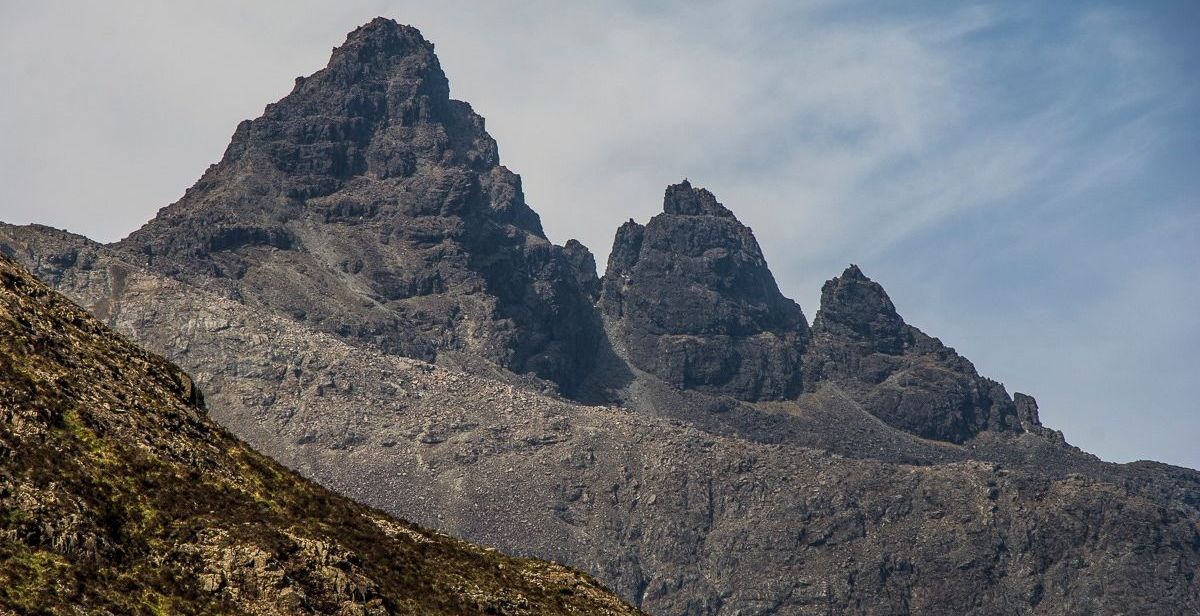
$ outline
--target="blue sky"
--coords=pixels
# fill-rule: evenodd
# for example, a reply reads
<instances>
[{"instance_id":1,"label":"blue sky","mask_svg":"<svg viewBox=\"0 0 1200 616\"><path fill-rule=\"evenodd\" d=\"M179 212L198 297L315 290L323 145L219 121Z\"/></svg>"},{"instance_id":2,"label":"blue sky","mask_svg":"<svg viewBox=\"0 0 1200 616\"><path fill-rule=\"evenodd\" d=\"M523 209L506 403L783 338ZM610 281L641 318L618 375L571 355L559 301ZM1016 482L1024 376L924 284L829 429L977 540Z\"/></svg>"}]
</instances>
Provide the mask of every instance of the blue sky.
<instances>
[{"instance_id":1,"label":"blue sky","mask_svg":"<svg viewBox=\"0 0 1200 616\"><path fill-rule=\"evenodd\" d=\"M555 242L577 236L603 259L617 225L629 217L644 220L658 211L663 187L684 177L709 188L755 230L782 288L813 317L821 283L853 261L884 285L907 320L958 349L985 374L1038 398L1044 421L1084 448L1116 462L1147 458L1200 468L1200 324L1200 44L1200 4L1193 2L800 3L787 1L571 3L239 2L0 3L0 135L0 220L53 224L103 240L119 239L177 197L221 154L235 125L289 91L294 77L319 69L348 30L380 14L417 26L436 44L455 97L470 101L486 119L506 164L523 176L527 195Z\"/></svg>"}]
</instances>

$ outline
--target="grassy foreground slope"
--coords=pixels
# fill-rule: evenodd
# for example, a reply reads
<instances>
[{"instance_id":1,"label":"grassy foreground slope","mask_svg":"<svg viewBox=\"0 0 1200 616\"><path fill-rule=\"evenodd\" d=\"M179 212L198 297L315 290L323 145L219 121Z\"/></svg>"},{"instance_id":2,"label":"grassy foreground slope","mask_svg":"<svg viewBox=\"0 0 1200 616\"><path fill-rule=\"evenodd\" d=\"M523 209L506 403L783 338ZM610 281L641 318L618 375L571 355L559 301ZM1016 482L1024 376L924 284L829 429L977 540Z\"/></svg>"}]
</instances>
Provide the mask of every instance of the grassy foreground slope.
<instances>
[{"instance_id":1,"label":"grassy foreground slope","mask_svg":"<svg viewBox=\"0 0 1200 616\"><path fill-rule=\"evenodd\" d=\"M156 614L387 614L636 614L634 610L587 576L552 563L508 557L389 517L308 482L227 434L204 414L201 396L187 373L162 358L143 351L46 286L8 258L0 255L0 613L71 613Z\"/></svg>"}]
</instances>

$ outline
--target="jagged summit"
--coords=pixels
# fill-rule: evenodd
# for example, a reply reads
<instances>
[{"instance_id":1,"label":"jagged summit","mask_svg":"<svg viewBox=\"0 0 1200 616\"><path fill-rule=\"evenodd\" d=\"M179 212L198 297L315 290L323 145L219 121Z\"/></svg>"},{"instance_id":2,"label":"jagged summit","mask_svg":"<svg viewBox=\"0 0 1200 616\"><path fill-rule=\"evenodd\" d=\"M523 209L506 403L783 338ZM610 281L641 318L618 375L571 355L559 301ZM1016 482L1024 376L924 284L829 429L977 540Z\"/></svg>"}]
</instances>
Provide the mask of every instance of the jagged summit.
<instances>
[{"instance_id":1,"label":"jagged summit","mask_svg":"<svg viewBox=\"0 0 1200 616\"><path fill-rule=\"evenodd\" d=\"M846 279L869 280L862 271L857 264L851 263L844 271L839 278Z\"/></svg>"},{"instance_id":2,"label":"jagged summit","mask_svg":"<svg viewBox=\"0 0 1200 616\"><path fill-rule=\"evenodd\" d=\"M705 189L693 187L686 181L666 188L663 211L643 226L631 220L618 229L604 279L601 305L607 320L617 324L618 338L635 366L681 388L727 394L742 399L780 399L794 396L800 388L799 354L808 326L799 306L781 294L751 230L740 222Z\"/></svg>"},{"instance_id":3,"label":"jagged summit","mask_svg":"<svg viewBox=\"0 0 1200 616\"><path fill-rule=\"evenodd\" d=\"M291 243L284 229L262 229L262 236L278 235L274 242L262 237L226 238L220 233L226 225L263 226L303 216L316 205L307 202L348 188L359 194L383 184L393 186L425 166L486 172L499 166L496 144L483 129L484 121L464 103L450 100L448 83L430 43L414 28L396 25L392 20L378 19L352 33L343 46L335 48L327 67L297 82L290 95L266 107L263 116L239 124L221 161L209 169L179 202L163 210L158 217L119 244L152 256L186 253L201 257L205 250L219 251L231 243ZM501 171L497 179L509 184L514 195L497 205L508 221L541 237L540 221L519 197L519 180ZM173 234L166 228L201 214L217 225L215 234Z\"/></svg>"},{"instance_id":4,"label":"jagged summit","mask_svg":"<svg viewBox=\"0 0 1200 616\"><path fill-rule=\"evenodd\" d=\"M432 49L432 43L426 40L418 29L412 26L398 23L394 19L378 16L348 33L345 44L334 49L335 53L351 50L356 46L368 45L374 42L380 42L388 44L401 40L407 42L414 42Z\"/></svg>"},{"instance_id":5,"label":"jagged summit","mask_svg":"<svg viewBox=\"0 0 1200 616\"><path fill-rule=\"evenodd\" d=\"M804 392L815 393L829 386L894 428L932 440L962 443L985 431L1014 434L1035 429L1037 420L1019 419L1016 406L1001 384L979 376L971 362L903 320L885 290L853 264L823 286L820 308L810 329L798 305L781 294L751 230L744 225L708 191L685 182L666 188L663 211L643 226L631 220L618 229L603 282L600 304L611 338L633 367L657 377L674 388L753 402L795 400ZM753 430L757 419L742 420Z\"/></svg>"},{"instance_id":6,"label":"jagged summit","mask_svg":"<svg viewBox=\"0 0 1200 616\"><path fill-rule=\"evenodd\" d=\"M812 337L804 355L805 384L812 390L824 383L833 383L854 397L867 411L896 428L930 439L962 443L986 431L1015 433L1023 430L1016 406L1001 384L980 376L971 363L937 339L904 322L881 285L867 277L856 265L850 265L840 276L827 281L822 288L821 305L813 322Z\"/></svg>"},{"instance_id":7,"label":"jagged summit","mask_svg":"<svg viewBox=\"0 0 1200 616\"><path fill-rule=\"evenodd\" d=\"M344 72L339 73L339 77L347 77L354 81L371 74L385 76L392 71L397 63L410 56L432 54L435 46L423 37L420 31L412 26L402 25L389 18L378 17L350 32L343 44L333 49L327 70L337 67L353 67L359 69L361 75L350 75Z\"/></svg>"},{"instance_id":8,"label":"jagged summit","mask_svg":"<svg viewBox=\"0 0 1200 616\"><path fill-rule=\"evenodd\" d=\"M267 108L261 117L240 123L224 156L177 202L114 247L131 260L254 306L278 310L319 329L394 353L430 360L466 352L517 372L532 372L569 390L590 361L598 335L592 307L595 283L575 268L586 263L577 249L569 255L546 239L538 216L525 202L519 176L500 165L495 141L484 130L484 120L465 103L450 99L448 83L430 43L414 28L379 18L351 33L345 44L335 49L328 66L298 81L290 94Z\"/></svg>"},{"instance_id":9,"label":"jagged summit","mask_svg":"<svg viewBox=\"0 0 1200 616\"><path fill-rule=\"evenodd\" d=\"M877 351L887 353L898 353L911 341L904 328L905 324L882 286L868 278L857 265L852 264L839 276L823 284L820 307L812 323L814 333L826 332L869 344Z\"/></svg>"},{"instance_id":10,"label":"jagged summit","mask_svg":"<svg viewBox=\"0 0 1200 616\"><path fill-rule=\"evenodd\" d=\"M689 180L685 179L681 183L668 186L665 194L663 211L668 214L696 216L714 216L730 218L734 218L733 213L718 202L711 192L703 188L693 188Z\"/></svg>"}]
</instances>

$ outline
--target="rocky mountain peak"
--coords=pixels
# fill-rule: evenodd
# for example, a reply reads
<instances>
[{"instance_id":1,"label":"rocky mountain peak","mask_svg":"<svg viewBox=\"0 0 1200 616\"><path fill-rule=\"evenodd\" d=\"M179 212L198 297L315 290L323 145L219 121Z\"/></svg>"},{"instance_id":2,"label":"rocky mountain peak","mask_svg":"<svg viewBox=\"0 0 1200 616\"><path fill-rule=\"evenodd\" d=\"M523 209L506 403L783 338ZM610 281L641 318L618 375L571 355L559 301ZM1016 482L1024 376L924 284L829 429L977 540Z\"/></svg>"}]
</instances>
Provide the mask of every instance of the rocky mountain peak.
<instances>
[{"instance_id":1,"label":"rocky mountain peak","mask_svg":"<svg viewBox=\"0 0 1200 616\"><path fill-rule=\"evenodd\" d=\"M195 404L201 386L215 419L263 452L360 502L501 548L582 566L655 614L904 613L1200 613L1200 474L1150 463L1109 465L1065 445L1062 435L1040 425L1037 402L978 375L969 360L901 319L884 289L854 265L826 284L814 325L778 289L752 232L710 193L685 182L666 188L661 214L620 226L603 280L583 244L552 245L471 107L453 100L431 46L413 29L378 19L351 34L325 68L299 81L291 94L239 128L227 154L181 200L124 243L109 247L43 227L0 225L0 248L126 336L117 336L0 258L0 599L0 613L423 613L629 613L587 578L540 562L514 561L381 516L302 482L219 431ZM139 340L193 371L200 382L129 345Z\"/></svg>"},{"instance_id":2,"label":"rocky mountain peak","mask_svg":"<svg viewBox=\"0 0 1200 616\"><path fill-rule=\"evenodd\" d=\"M808 326L799 306L781 294L753 234L707 190L693 187L686 181L666 188L663 211L644 226L630 220L618 230L603 283L601 304L607 319L618 323L622 344L634 365L679 387L732 395L744 399L778 399L792 395L799 389L798 357Z\"/></svg>"},{"instance_id":3,"label":"rocky mountain peak","mask_svg":"<svg viewBox=\"0 0 1200 616\"><path fill-rule=\"evenodd\" d=\"M575 239L570 239L563 245L563 255L573 268L579 287L591 301L597 301L600 291L600 280L597 273L595 257L585 245Z\"/></svg>"},{"instance_id":4,"label":"rocky mountain peak","mask_svg":"<svg viewBox=\"0 0 1200 616\"><path fill-rule=\"evenodd\" d=\"M377 18L349 33L345 42L340 46L334 48L324 76L330 78L336 77L344 83L360 82L374 78L384 78L393 73L404 63L414 58L419 59L412 64L423 66L426 70L425 76L439 85L446 83L446 78L435 62L420 62L434 56L434 45L426 40L416 28L399 24L392 20L384 18ZM307 78L301 78L300 83L307 82Z\"/></svg>"},{"instance_id":5,"label":"rocky mountain peak","mask_svg":"<svg viewBox=\"0 0 1200 616\"><path fill-rule=\"evenodd\" d=\"M417 28L400 24L394 20L383 17L377 17L347 33L346 43L333 49L333 61L350 57L359 61L408 55L415 49L433 52L433 44L425 39Z\"/></svg>"},{"instance_id":6,"label":"rocky mountain peak","mask_svg":"<svg viewBox=\"0 0 1200 616\"><path fill-rule=\"evenodd\" d=\"M978 375L972 363L936 339L905 323L881 285L867 277L856 265L850 265L841 275L823 284L821 303L812 328L813 338L804 355L805 382L811 389L830 382L851 394L867 411L896 428L930 439L962 443L987 430L995 432L1019 432L1023 430L1016 406L1001 384Z\"/></svg>"},{"instance_id":7,"label":"rocky mountain peak","mask_svg":"<svg viewBox=\"0 0 1200 616\"><path fill-rule=\"evenodd\" d=\"M825 332L868 344L876 350L885 353L899 353L909 342L903 319L898 315L892 302L881 285L867 277L857 265L852 264L840 275L823 284L820 308L813 322L814 332Z\"/></svg>"},{"instance_id":8,"label":"rocky mountain peak","mask_svg":"<svg viewBox=\"0 0 1200 616\"><path fill-rule=\"evenodd\" d=\"M569 390L573 378L584 372L598 333L592 304L598 282L585 271L589 257L575 247L568 252L546 240L538 215L525 203L520 177L500 165L496 144L470 105L449 98L449 84L430 43L415 29L381 17L357 29L333 52L327 67L297 81L292 92L237 128L225 155L178 201L115 247L132 260L251 305L277 310L326 332L399 354L433 361L448 352L467 352L517 372L532 372Z\"/></svg>"},{"instance_id":9,"label":"rocky mountain peak","mask_svg":"<svg viewBox=\"0 0 1200 616\"><path fill-rule=\"evenodd\" d=\"M713 193L703 188L694 188L686 178L681 183L668 186L665 193L663 210L665 214L696 216L714 216L728 218L734 218L733 213L717 201Z\"/></svg>"},{"instance_id":10,"label":"rocky mountain peak","mask_svg":"<svg viewBox=\"0 0 1200 616\"><path fill-rule=\"evenodd\" d=\"M853 280L868 281L870 280L862 271L857 264L850 264L843 272L839 278L845 280Z\"/></svg>"},{"instance_id":11,"label":"rocky mountain peak","mask_svg":"<svg viewBox=\"0 0 1200 616\"><path fill-rule=\"evenodd\" d=\"M1069 447L1062 432L1044 426L1040 420L1038 403L1034 397L1020 392L1014 392L1013 397L1017 418L1021 428L1025 431L1037 434L1061 445Z\"/></svg>"},{"instance_id":12,"label":"rocky mountain peak","mask_svg":"<svg viewBox=\"0 0 1200 616\"><path fill-rule=\"evenodd\" d=\"M484 131L484 121L467 104L450 99L449 83L434 52L434 46L414 28L380 18L352 32L343 45L334 49L327 67L310 76L298 78L291 94L267 107L262 117L240 124L221 163L193 188L200 192L250 173L262 180L275 176L285 198L304 200L331 194L359 175L374 179L404 178L415 174L419 165L462 166L481 172L500 165L495 143ZM534 214L529 229L542 234Z\"/></svg>"}]
</instances>

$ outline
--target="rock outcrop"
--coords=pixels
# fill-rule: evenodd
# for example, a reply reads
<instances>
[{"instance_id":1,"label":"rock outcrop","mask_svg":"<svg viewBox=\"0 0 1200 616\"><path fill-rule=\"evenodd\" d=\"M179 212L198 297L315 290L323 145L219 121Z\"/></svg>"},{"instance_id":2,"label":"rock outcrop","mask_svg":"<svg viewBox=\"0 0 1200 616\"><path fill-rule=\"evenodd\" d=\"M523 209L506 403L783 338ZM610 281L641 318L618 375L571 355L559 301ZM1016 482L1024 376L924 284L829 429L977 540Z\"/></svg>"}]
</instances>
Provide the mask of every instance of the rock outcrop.
<instances>
[{"instance_id":1,"label":"rock outcrop","mask_svg":"<svg viewBox=\"0 0 1200 616\"><path fill-rule=\"evenodd\" d=\"M804 356L805 378L811 389L824 382L836 382L869 412L894 427L931 439L961 443L988 429L997 432L1024 430L1015 405L1001 384L979 376L970 362L942 343L904 322L881 286L865 276L857 266L851 265L838 277L827 281L822 290L821 305L812 326L812 338ZM1040 426L1034 412L1031 423Z\"/></svg>"},{"instance_id":2,"label":"rock outcrop","mask_svg":"<svg viewBox=\"0 0 1200 616\"><path fill-rule=\"evenodd\" d=\"M801 391L800 357L808 327L799 305L781 295L751 230L740 223L708 190L694 188L686 181L666 188L663 211L643 226L631 221L618 230L603 283L602 309L619 346L633 365L678 388L728 395L741 400L773 400L793 398Z\"/></svg>"},{"instance_id":3,"label":"rock outcrop","mask_svg":"<svg viewBox=\"0 0 1200 616\"><path fill-rule=\"evenodd\" d=\"M324 70L297 80L293 91L256 119L240 123L224 156L177 202L115 246L133 261L220 292L244 303L279 311L322 331L390 352L433 361L444 352L466 352L517 372L531 372L570 391L576 377L586 371L599 336L587 288L582 288L573 255L545 239L538 216L525 203L519 177L500 165L495 141L484 131L484 121L468 104L450 99L448 82L429 43L414 29L380 17L351 33Z\"/></svg>"},{"instance_id":4,"label":"rock outcrop","mask_svg":"<svg viewBox=\"0 0 1200 616\"><path fill-rule=\"evenodd\" d=\"M633 368L665 383L669 388L748 402L794 401L832 383L870 413L893 427L932 440L962 443L985 431L1020 432L1039 423L1018 419L1018 409L1001 384L979 376L970 362L936 339L905 323L882 287L853 265L823 287L821 305L810 329L798 305L781 294L752 233L707 190L695 188L685 181L667 188L663 211L644 226L630 220L618 229L604 279L600 305L615 352ZM707 398L682 397L659 393L653 406L671 416L694 417L705 407L722 413L738 406ZM757 421L751 414L720 421L732 429ZM635 387L613 397L627 403L632 391L653 390L653 386Z\"/></svg>"},{"instance_id":5,"label":"rock outcrop","mask_svg":"<svg viewBox=\"0 0 1200 616\"><path fill-rule=\"evenodd\" d=\"M516 559L393 519L308 482L233 438L206 416L193 380L179 368L138 348L41 283L6 257L0 255L0 613L345 614L636 614L634 610L586 576L551 563Z\"/></svg>"}]
</instances>

